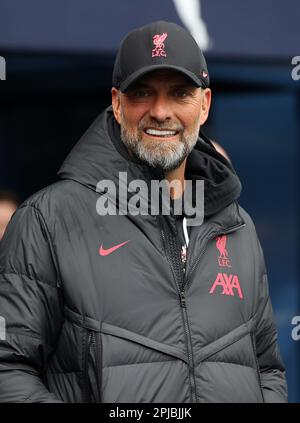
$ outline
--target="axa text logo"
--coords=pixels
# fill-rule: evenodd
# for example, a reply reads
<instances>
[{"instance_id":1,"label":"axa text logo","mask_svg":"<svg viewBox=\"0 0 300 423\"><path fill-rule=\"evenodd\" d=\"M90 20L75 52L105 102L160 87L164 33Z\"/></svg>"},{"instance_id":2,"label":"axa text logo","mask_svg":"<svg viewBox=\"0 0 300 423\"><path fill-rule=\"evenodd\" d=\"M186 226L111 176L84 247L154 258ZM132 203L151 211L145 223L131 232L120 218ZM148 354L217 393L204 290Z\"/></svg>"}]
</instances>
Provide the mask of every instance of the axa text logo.
<instances>
[{"instance_id":1,"label":"axa text logo","mask_svg":"<svg viewBox=\"0 0 300 423\"><path fill-rule=\"evenodd\" d=\"M228 275L225 273L218 273L218 274L209 292L210 294L214 294L218 292L219 292L224 295L233 296L238 295L240 299L243 299L243 295L239 281L238 276L236 275L231 275L233 274ZM222 288L222 291L220 291L220 288Z\"/></svg>"}]
</instances>

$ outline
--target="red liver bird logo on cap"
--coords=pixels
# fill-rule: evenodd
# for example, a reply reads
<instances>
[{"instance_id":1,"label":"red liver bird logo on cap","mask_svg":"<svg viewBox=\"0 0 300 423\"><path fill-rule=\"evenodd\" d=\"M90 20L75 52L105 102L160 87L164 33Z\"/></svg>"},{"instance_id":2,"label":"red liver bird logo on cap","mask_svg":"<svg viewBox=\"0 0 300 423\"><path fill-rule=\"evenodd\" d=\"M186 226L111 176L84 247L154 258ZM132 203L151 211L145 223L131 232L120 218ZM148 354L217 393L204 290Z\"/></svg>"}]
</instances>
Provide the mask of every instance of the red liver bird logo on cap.
<instances>
[{"instance_id":1,"label":"red liver bird logo on cap","mask_svg":"<svg viewBox=\"0 0 300 423\"><path fill-rule=\"evenodd\" d=\"M164 42L168 35L167 33L162 33L164 34L157 34L153 36L153 42L155 46L155 47L152 51L152 57L166 57L165 47Z\"/></svg>"}]
</instances>

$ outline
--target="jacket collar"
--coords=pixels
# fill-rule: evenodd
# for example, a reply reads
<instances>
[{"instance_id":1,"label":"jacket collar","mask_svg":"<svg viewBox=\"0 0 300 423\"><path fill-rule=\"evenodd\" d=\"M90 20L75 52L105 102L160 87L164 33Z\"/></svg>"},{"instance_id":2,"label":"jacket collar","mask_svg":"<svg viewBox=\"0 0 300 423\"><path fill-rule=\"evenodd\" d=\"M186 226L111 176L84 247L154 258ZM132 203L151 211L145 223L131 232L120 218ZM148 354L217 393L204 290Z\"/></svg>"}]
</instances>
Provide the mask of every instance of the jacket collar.
<instances>
[{"instance_id":1,"label":"jacket collar","mask_svg":"<svg viewBox=\"0 0 300 423\"><path fill-rule=\"evenodd\" d=\"M112 107L110 106L97 118L75 146L62 165L58 173L60 178L74 180L91 189L96 191L98 182L105 179L111 180L119 187L119 172L126 172L128 185L132 180L140 179L145 181L149 187L152 179L163 179L162 172L152 168L135 157L131 157L121 140L119 128L113 117ZM186 179L195 180L204 180L205 194L205 218L216 214L228 206L239 197L241 190L241 184L231 164L217 152L206 137L202 135L188 158L186 166Z\"/></svg>"}]
</instances>

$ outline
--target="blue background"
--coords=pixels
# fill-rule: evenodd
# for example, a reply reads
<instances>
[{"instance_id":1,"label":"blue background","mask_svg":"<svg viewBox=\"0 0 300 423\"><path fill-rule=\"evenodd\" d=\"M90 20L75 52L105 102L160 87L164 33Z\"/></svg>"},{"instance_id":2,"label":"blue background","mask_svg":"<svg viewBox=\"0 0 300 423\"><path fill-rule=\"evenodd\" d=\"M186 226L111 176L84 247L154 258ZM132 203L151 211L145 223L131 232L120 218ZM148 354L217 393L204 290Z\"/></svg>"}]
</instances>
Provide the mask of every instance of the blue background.
<instances>
[{"instance_id":1,"label":"blue background","mask_svg":"<svg viewBox=\"0 0 300 423\"><path fill-rule=\"evenodd\" d=\"M129 30L155 20L162 19L180 23L180 19L171 0L153 0L149 1L141 0L50 0L0 0L0 47L52 50L77 51L93 51L97 52L110 51L116 49L120 40ZM294 56L299 50L299 32L300 8L298 0L201 0L202 14L213 42L212 52L219 55L259 55L264 57L281 56Z\"/></svg>"}]
</instances>

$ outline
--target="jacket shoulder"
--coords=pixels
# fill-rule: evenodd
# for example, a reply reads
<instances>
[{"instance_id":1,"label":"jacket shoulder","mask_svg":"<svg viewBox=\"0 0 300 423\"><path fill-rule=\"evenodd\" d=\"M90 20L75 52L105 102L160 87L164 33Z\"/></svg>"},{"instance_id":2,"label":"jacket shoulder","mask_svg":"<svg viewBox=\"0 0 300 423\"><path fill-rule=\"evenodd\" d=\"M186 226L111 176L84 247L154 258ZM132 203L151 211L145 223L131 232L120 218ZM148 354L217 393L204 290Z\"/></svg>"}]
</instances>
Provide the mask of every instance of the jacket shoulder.
<instances>
[{"instance_id":1,"label":"jacket shoulder","mask_svg":"<svg viewBox=\"0 0 300 423\"><path fill-rule=\"evenodd\" d=\"M238 211L240 215L248 227L255 230L256 233L256 231L255 226L252 218L248 212L238 203L237 205L238 207Z\"/></svg>"},{"instance_id":2,"label":"jacket shoulder","mask_svg":"<svg viewBox=\"0 0 300 423\"><path fill-rule=\"evenodd\" d=\"M54 183L48 186L43 188L30 196L19 206L22 207L30 206L39 209L40 212L46 212L51 206L59 204L66 201L66 196L71 195L80 190L81 188L80 184L70 180L63 180Z\"/></svg>"},{"instance_id":3,"label":"jacket shoulder","mask_svg":"<svg viewBox=\"0 0 300 423\"><path fill-rule=\"evenodd\" d=\"M266 272L265 267L265 260L264 255L260 241L254 222L252 218L246 210L239 204L238 205L238 210L240 215L244 221L246 225L247 232L253 247L253 252L256 258L259 262L262 268L263 273L265 273Z\"/></svg>"}]
</instances>

